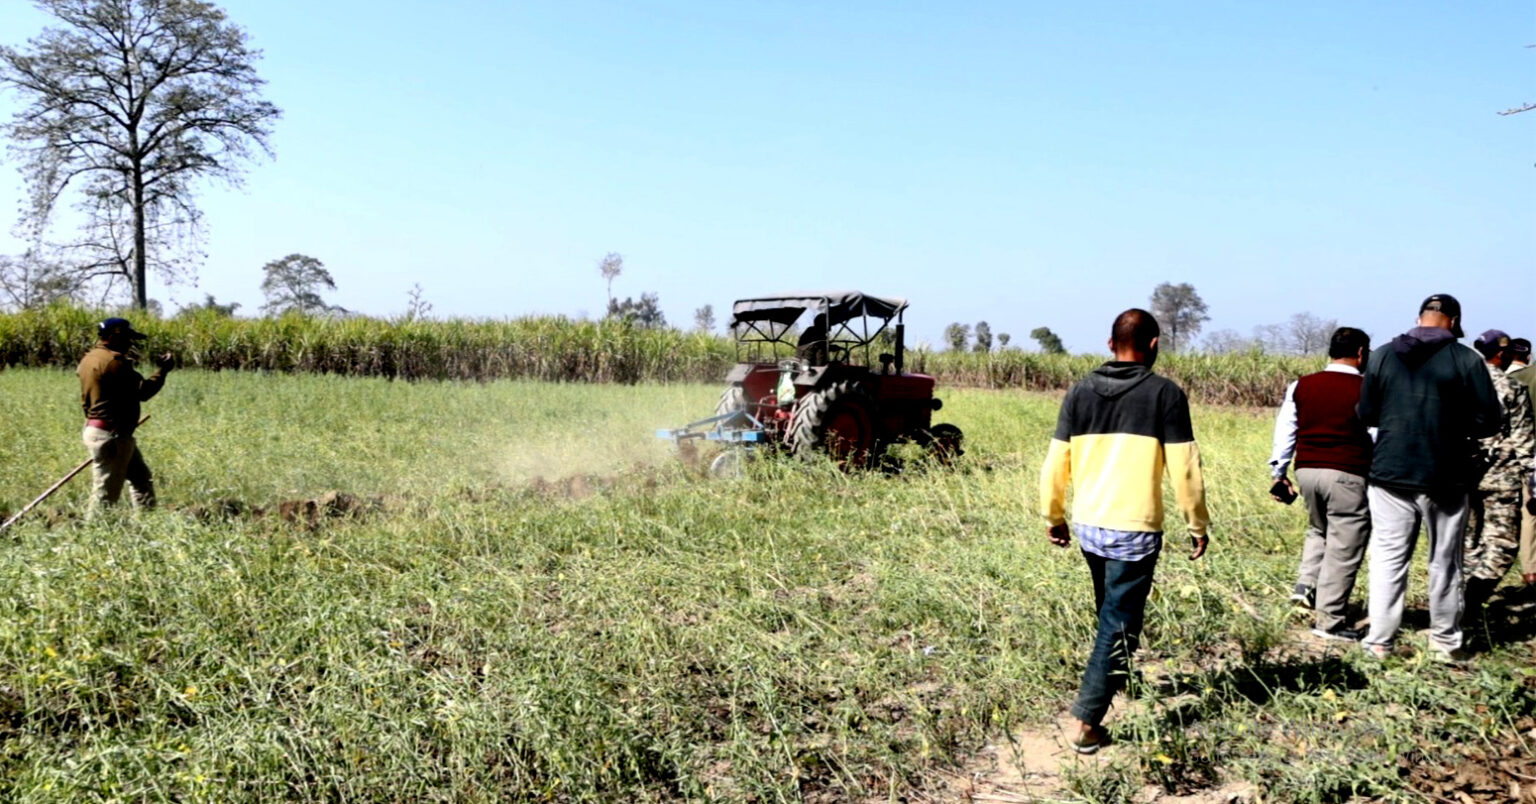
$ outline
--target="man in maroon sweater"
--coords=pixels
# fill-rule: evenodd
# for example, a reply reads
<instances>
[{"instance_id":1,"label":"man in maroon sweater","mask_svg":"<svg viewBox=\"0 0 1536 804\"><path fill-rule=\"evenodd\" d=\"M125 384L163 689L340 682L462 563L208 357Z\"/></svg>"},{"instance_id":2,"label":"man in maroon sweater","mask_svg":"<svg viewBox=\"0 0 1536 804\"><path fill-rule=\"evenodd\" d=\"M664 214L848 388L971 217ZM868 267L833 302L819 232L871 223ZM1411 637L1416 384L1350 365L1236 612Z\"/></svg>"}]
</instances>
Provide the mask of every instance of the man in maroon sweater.
<instances>
[{"instance_id":1,"label":"man in maroon sweater","mask_svg":"<svg viewBox=\"0 0 1536 804\"><path fill-rule=\"evenodd\" d=\"M1270 470L1276 485L1272 493L1277 500L1288 501L1296 496L1296 488L1285 475L1294 458L1298 483L1310 517L1294 601L1316 609L1315 635L1327 639L1358 641L1361 635L1350 628L1345 614L1371 530L1366 488L1374 441L1356 412L1362 388L1361 366L1371 350L1368 334L1348 326L1333 333L1329 353L1331 361L1323 371L1302 377L1288 387L1276 424Z\"/></svg>"}]
</instances>

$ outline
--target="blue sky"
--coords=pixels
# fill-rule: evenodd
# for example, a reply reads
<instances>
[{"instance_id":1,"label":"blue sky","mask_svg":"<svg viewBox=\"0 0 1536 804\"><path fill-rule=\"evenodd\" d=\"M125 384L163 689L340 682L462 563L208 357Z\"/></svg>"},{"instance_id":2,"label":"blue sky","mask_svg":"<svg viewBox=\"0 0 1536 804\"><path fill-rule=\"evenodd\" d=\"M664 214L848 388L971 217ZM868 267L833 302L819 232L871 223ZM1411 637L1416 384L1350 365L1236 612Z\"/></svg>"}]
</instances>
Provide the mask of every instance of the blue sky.
<instances>
[{"instance_id":1,"label":"blue sky","mask_svg":"<svg viewBox=\"0 0 1536 804\"><path fill-rule=\"evenodd\" d=\"M1496 112L1536 97L1536 7L1527 1L1355 3L691 2L435 2L233 0L224 6L263 51L268 97L285 110L273 139L277 159L253 165L243 188L205 187L209 255L198 288L150 285L154 298L195 301L204 291L257 308L262 264L295 251L321 258L340 284L334 301L368 314L398 314L418 281L439 315L599 314L606 300L596 261L611 250L626 257L618 295L657 291L672 322L690 323L693 308L786 288L851 287L910 298L913 333L934 342L946 322L984 320L1022 341L1033 326L1051 326L1076 350L1100 349L1111 317L1165 280L1192 282L1211 306L1210 330L1278 322L1301 310L1364 327L1379 339L1407 327L1425 294L1457 293L1471 333L1490 326L1536 335L1536 113L1502 118ZM45 21L23 2L0 3L0 41L19 43ZM0 165L0 211L15 209L22 187L12 165ZM0 237L0 253L20 251L20 241Z\"/></svg>"}]
</instances>

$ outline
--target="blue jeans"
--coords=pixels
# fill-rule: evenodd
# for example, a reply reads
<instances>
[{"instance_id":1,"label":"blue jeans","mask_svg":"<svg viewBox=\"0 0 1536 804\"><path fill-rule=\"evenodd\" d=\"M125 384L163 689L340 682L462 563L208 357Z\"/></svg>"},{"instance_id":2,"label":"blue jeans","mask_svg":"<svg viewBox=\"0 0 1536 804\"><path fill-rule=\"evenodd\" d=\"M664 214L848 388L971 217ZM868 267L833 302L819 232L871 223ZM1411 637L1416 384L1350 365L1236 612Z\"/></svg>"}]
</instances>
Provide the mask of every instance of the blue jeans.
<instances>
[{"instance_id":1,"label":"blue jeans","mask_svg":"<svg viewBox=\"0 0 1536 804\"><path fill-rule=\"evenodd\" d=\"M1092 575L1098 620L1097 636L1083 676L1078 696L1071 713L1085 724L1098 725L1108 710L1114 695L1124 683L1128 673L1130 656L1137 648L1144 620L1145 607L1152 584L1157 553L1135 562L1109 559L1084 551L1084 555Z\"/></svg>"}]
</instances>

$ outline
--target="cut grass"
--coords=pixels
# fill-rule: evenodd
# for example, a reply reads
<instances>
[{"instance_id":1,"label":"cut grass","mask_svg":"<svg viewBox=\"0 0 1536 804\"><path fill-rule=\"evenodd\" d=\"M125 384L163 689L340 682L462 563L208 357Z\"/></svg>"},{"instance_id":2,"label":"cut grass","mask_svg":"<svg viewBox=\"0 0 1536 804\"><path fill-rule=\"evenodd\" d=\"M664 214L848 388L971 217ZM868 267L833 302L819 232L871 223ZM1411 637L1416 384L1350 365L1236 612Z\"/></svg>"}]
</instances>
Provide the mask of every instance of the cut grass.
<instances>
[{"instance_id":1,"label":"cut grass","mask_svg":"<svg viewBox=\"0 0 1536 804\"><path fill-rule=\"evenodd\" d=\"M707 799L738 801L909 799L942 789L933 775L1021 725L1051 720L1072 698L1092 634L1091 590L1078 555L1046 546L1035 510L1035 476L1056 411L1052 398L1000 392L948 392L943 416L968 432L964 469L846 477L823 468L768 462L740 481L706 481L670 459L651 431L708 413L715 387L409 383L326 377L175 373L141 438L168 510L229 497L260 505L335 489L390 497L385 513L310 530L269 519L198 522L173 510L47 525L43 515L18 528L0 561L1 799L18 801L109 800L589 801ZM1344 801L1351 795L1412 801L1415 767L1498 760L1536 724L1530 642L1501 642L1465 672L1404 658L1381 663L1303 642L1287 605L1303 513L1266 500L1267 416L1205 407L1195 412L1216 520L1211 555L1192 563L1170 548L1159 568L1142 660L1147 677L1118 705L1113 766L1071 780L1083 800L1107 800L1146 783L1177 791L1245 778L1279 801ZM0 372L0 508L14 510L81 457L74 376L58 370ZM581 486L531 482L575 475L607 478ZM54 510L77 506L85 485L77 481ZM1186 543L1170 519L1170 546Z\"/></svg>"}]
</instances>

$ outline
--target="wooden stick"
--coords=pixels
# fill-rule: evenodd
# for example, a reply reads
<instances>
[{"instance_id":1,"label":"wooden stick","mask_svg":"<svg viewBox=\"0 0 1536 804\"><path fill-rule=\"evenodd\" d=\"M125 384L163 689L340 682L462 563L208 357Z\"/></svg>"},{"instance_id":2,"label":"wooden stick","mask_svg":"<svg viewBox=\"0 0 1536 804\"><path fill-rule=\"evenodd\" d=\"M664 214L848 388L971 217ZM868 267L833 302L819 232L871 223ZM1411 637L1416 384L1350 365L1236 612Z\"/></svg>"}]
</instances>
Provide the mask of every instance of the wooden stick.
<instances>
[{"instance_id":1,"label":"wooden stick","mask_svg":"<svg viewBox=\"0 0 1536 804\"><path fill-rule=\"evenodd\" d=\"M9 528L23 516L45 500L91 464L93 459L87 459L15 514L0 525L0 533ZM139 427L143 425L150 417L146 414L138 423Z\"/></svg>"}]
</instances>

